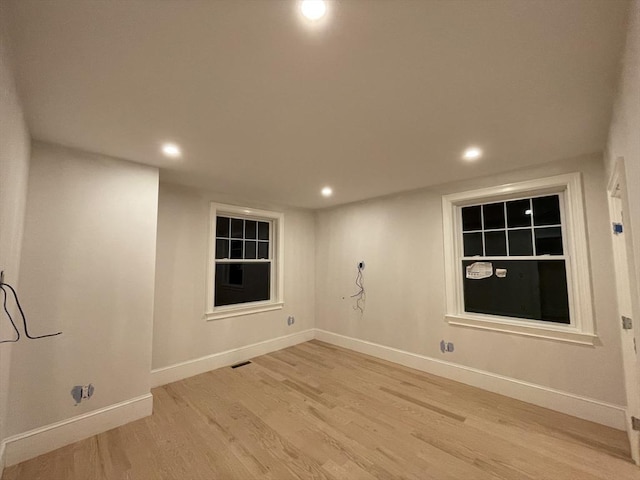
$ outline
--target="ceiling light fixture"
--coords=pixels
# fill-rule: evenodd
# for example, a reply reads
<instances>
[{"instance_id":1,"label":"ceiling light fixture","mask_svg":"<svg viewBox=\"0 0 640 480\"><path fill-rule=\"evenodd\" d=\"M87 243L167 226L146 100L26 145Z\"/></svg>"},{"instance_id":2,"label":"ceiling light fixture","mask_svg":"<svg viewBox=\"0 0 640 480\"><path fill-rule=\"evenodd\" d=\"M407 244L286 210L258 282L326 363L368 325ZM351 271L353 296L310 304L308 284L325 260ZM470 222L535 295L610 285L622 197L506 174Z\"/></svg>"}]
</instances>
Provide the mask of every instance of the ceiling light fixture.
<instances>
[{"instance_id":1,"label":"ceiling light fixture","mask_svg":"<svg viewBox=\"0 0 640 480\"><path fill-rule=\"evenodd\" d=\"M182 154L180 147L177 144L173 143L164 143L162 146L162 153L166 156L172 158L179 158Z\"/></svg>"},{"instance_id":2,"label":"ceiling light fixture","mask_svg":"<svg viewBox=\"0 0 640 480\"><path fill-rule=\"evenodd\" d=\"M481 149L477 147L468 147L463 153L463 159L470 161L472 161L478 159L482 156L483 153Z\"/></svg>"},{"instance_id":3,"label":"ceiling light fixture","mask_svg":"<svg viewBox=\"0 0 640 480\"><path fill-rule=\"evenodd\" d=\"M332 188L328 187L324 187L321 191L321 193L324 197L328 197L331 196L333 192Z\"/></svg>"},{"instance_id":4,"label":"ceiling light fixture","mask_svg":"<svg viewBox=\"0 0 640 480\"><path fill-rule=\"evenodd\" d=\"M300 4L300 9L303 15L310 20L314 21L319 19L325 15L326 11L326 3L322 0L303 0Z\"/></svg>"}]
</instances>

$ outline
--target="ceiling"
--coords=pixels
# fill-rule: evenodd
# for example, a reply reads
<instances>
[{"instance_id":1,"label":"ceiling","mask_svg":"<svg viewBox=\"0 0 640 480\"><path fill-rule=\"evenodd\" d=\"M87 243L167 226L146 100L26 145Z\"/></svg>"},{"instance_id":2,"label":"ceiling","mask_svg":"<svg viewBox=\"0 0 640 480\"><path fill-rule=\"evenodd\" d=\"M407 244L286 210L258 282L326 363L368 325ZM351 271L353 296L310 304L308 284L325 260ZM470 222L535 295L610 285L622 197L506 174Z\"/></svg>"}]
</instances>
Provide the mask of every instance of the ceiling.
<instances>
[{"instance_id":1,"label":"ceiling","mask_svg":"<svg viewBox=\"0 0 640 480\"><path fill-rule=\"evenodd\" d=\"M604 150L625 33L627 2L614 0L489 0L481 1L337 0L330 2L328 16L313 24L300 16L296 0L80 1L3 0L1 15L6 14L18 85L33 138L161 167L162 180L202 187L243 198L310 208L319 208ZM170 140L181 144L184 158L172 161L160 155L160 143ZM461 152L471 144L484 148L485 156L472 164L461 159ZM334 196L323 199L319 190L326 185L334 187Z\"/></svg>"}]
</instances>

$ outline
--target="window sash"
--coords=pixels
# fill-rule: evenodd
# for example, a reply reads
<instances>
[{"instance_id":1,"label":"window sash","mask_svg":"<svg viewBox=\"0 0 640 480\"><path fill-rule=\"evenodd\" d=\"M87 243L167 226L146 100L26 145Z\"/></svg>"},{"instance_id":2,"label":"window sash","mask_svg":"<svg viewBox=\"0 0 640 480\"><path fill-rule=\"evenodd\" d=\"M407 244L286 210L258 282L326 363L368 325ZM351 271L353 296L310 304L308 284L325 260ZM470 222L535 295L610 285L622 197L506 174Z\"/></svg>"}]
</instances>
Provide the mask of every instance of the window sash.
<instances>
[{"instance_id":1,"label":"window sash","mask_svg":"<svg viewBox=\"0 0 640 480\"><path fill-rule=\"evenodd\" d=\"M515 256L509 256L509 239L508 232L513 231L531 231L532 240L532 249L533 255L529 256L517 256L524 258L543 258L547 256L558 258L569 255L568 245L566 237L567 235L565 207L565 191L558 191L556 192L543 192L531 195L510 197L497 200L493 199L485 201L471 202L466 204L456 205L457 236L458 254L460 258L501 258L504 256L486 255L486 246L484 233L495 232L505 232L505 236L507 257L512 258L518 258ZM560 224L539 225L535 225L534 219L535 211L531 216L531 221L529 226L517 227L508 227L507 212L507 202L523 200L529 200L531 209L533 204L533 199L553 195L559 196ZM462 212L463 208L488 205L502 202L505 213L505 227L484 229L484 208L480 210L482 229L466 230L463 229L463 223ZM548 254L542 255L536 255L536 241L535 234L536 230L546 228L561 228L563 255ZM470 257L464 255L464 234L482 234L482 245L483 255Z\"/></svg>"},{"instance_id":2,"label":"window sash","mask_svg":"<svg viewBox=\"0 0 640 480\"><path fill-rule=\"evenodd\" d=\"M560 224L540 226L535 226L534 215L531 215L529 226L515 227L508 227L507 208L507 202L529 200L529 208L533 208L533 199L551 195L549 194L520 196L504 199L499 202L493 201L475 203L456 207L457 234L459 247L457 257L459 266L466 261L536 261L553 260L564 261L568 296L570 325L573 324L573 314L571 306L570 273L571 264L567 249L564 206L564 192L551 193L559 197ZM462 208L494 204L503 202L505 227L497 229L484 229L484 208L480 209L482 230L463 230ZM535 232L537 228L561 228L563 255L548 254L537 255ZM510 250L508 231L531 231L532 240L532 255L509 256ZM506 255L486 255L485 232L504 232L506 247ZM471 256L464 256L464 235L471 233L482 233L483 255ZM567 325L562 323L545 320L526 319L521 317L512 317L488 314L481 314L467 311L463 285L464 278L459 278L458 282L462 312L474 315L487 315L491 317L540 322L555 325Z\"/></svg>"},{"instance_id":3,"label":"window sash","mask_svg":"<svg viewBox=\"0 0 640 480\"><path fill-rule=\"evenodd\" d=\"M219 264L226 263L271 263L274 261L271 259L244 259L240 258L236 259L230 259L224 258L226 259L214 259L215 263L221 263Z\"/></svg>"}]
</instances>

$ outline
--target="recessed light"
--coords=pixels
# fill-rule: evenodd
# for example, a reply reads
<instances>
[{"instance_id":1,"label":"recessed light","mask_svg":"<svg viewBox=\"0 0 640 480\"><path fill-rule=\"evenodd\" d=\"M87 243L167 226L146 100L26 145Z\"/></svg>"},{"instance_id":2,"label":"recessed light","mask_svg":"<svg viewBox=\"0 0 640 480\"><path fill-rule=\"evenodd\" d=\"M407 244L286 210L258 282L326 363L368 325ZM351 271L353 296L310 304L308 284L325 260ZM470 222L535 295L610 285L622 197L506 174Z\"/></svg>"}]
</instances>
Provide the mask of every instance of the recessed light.
<instances>
[{"instance_id":1,"label":"recessed light","mask_svg":"<svg viewBox=\"0 0 640 480\"><path fill-rule=\"evenodd\" d=\"M300 4L300 8L303 15L307 18L314 21L319 19L325 15L326 11L326 3L322 0L303 0Z\"/></svg>"},{"instance_id":2,"label":"recessed light","mask_svg":"<svg viewBox=\"0 0 640 480\"><path fill-rule=\"evenodd\" d=\"M332 188L328 187L324 187L321 191L321 193L324 197L328 197L331 196L333 192Z\"/></svg>"},{"instance_id":3,"label":"recessed light","mask_svg":"<svg viewBox=\"0 0 640 480\"><path fill-rule=\"evenodd\" d=\"M177 144L173 143L164 143L162 146L162 151L165 156L172 158L179 158L182 154L180 147Z\"/></svg>"},{"instance_id":4,"label":"recessed light","mask_svg":"<svg viewBox=\"0 0 640 480\"><path fill-rule=\"evenodd\" d=\"M463 153L463 159L470 161L472 161L478 159L482 156L482 152L483 153L481 149L477 147L468 147Z\"/></svg>"}]
</instances>

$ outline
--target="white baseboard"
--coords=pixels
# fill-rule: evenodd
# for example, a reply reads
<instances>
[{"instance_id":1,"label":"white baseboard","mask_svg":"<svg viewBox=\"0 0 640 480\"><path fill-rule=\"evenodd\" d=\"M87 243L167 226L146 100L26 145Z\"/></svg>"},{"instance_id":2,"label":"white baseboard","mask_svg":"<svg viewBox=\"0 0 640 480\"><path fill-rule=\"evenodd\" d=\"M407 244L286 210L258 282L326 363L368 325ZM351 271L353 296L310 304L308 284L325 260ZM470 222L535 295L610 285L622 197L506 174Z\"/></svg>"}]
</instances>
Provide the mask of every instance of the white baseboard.
<instances>
[{"instance_id":1,"label":"white baseboard","mask_svg":"<svg viewBox=\"0 0 640 480\"><path fill-rule=\"evenodd\" d=\"M314 339L315 329L309 329L304 331L229 350L153 370L151 374L151 384L152 388L160 386L223 367L227 366L259 356Z\"/></svg>"},{"instance_id":2,"label":"white baseboard","mask_svg":"<svg viewBox=\"0 0 640 480\"><path fill-rule=\"evenodd\" d=\"M153 407L153 398L151 393L141 396L62 421L6 438L0 446L0 451L4 451L4 459L8 467L64 446L139 419L151 415Z\"/></svg>"},{"instance_id":3,"label":"white baseboard","mask_svg":"<svg viewBox=\"0 0 640 480\"><path fill-rule=\"evenodd\" d=\"M342 347L449 379L533 404L621 430L626 430L626 411L625 407L607 403L593 399L477 369L389 347L315 328L315 339Z\"/></svg>"}]
</instances>

